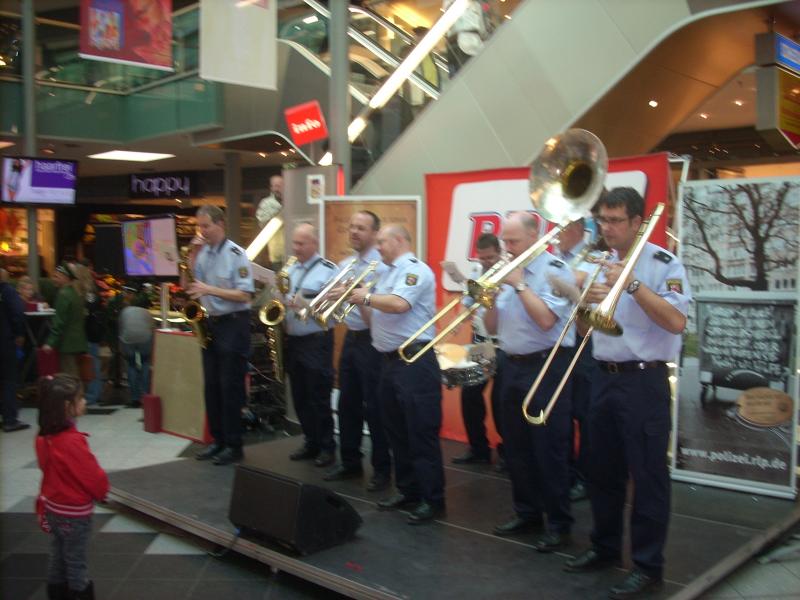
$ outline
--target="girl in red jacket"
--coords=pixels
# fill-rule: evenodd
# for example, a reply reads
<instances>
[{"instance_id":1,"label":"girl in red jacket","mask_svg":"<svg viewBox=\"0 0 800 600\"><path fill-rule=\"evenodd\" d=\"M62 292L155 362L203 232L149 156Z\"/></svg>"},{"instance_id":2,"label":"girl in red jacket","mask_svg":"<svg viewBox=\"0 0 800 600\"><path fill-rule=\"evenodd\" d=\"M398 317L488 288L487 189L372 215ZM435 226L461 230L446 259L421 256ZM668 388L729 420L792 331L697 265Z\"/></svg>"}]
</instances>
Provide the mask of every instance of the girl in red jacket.
<instances>
[{"instance_id":1,"label":"girl in red jacket","mask_svg":"<svg viewBox=\"0 0 800 600\"><path fill-rule=\"evenodd\" d=\"M108 478L89 448L87 440L88 435L77 431L75 420L85 412L86 405L80 380L72 375L61 373L54 376L41 378L39 385L39 433L35 441L38 463L43 473L40 495L37 501L37 509L43 528L53 534L47 587L49 599L62 600L72 599L81 600L94 598L93 583L88 579L87 564L87 548L91 530L91 519L94 501L104 500L109 488Z\"/></svg>"}]
</instances>

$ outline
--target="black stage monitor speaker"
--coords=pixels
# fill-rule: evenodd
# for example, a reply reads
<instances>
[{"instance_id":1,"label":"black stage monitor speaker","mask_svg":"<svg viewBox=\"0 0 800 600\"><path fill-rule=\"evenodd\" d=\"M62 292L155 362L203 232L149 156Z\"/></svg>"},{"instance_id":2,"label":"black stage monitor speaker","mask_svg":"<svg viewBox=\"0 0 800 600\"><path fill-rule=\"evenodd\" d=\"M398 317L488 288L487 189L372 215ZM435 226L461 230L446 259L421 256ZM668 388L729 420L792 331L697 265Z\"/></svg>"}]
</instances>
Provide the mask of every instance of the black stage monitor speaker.
<instances>
[{"instance_id":1,"label":"black stage monitor speaker","mask_svg":"<svg viewBox=\"0 0 800 600\"><path fill-rule=\"evenodd\" d=\"M249 465L239 465L236 469L228 519L245 535L276 542L304 555L340 544L352 538L362 522L361 517L349 503L332 491L318 486L308 484Z\"/></svg>"}]
</instances>

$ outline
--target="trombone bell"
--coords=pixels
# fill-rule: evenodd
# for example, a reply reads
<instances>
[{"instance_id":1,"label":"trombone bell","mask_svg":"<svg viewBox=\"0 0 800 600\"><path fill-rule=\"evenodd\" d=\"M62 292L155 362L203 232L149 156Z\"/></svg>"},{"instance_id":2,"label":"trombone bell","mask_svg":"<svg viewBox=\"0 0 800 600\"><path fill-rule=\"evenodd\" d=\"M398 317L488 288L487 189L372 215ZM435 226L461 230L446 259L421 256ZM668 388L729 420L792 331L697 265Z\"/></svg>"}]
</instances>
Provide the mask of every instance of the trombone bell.
<instances>
[{"instance_id":1,"label":"trombone bell","mask_svg":"<svg viewBox=\"0 0 800 600\"><path fill-rule=\"evenodd\" d=\"M604 313L598 309L593 310L588 307L583 306L578 309L578 316L587 324L599 332L614 337L620 337L623 333L623 328L614 320L612 316Z\"/></svg>"}]
</instances>

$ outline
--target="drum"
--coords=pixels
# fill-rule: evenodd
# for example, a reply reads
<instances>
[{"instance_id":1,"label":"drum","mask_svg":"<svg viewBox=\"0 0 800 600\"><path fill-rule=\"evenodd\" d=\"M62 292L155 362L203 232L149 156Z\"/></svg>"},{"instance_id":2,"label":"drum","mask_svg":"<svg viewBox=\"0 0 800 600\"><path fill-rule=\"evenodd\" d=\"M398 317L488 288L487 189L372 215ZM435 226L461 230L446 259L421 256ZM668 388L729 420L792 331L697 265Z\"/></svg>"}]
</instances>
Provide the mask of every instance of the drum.
<instances>
[{"instance_id":1,"label":"drum","mask_svg":"<svg viewBox=\"0 0 800 600\"><path fill-rule=\"evenodd\" d=\"M449 388L460 386L472 386L482 384L495 374L496 366L494 347L490 343L462 346L455 344L441 344L436 347L437 357L441 371L442 383Z\"/></svg>"}]
</instances>

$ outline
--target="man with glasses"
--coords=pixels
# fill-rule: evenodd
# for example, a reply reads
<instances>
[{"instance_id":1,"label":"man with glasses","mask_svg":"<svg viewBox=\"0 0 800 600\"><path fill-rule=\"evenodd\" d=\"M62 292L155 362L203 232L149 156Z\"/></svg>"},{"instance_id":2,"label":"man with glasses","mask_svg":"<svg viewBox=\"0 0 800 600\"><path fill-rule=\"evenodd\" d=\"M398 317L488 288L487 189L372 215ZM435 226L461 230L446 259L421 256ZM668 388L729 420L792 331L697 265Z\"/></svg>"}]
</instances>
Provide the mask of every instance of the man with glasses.
<instances>
[{"instance_id":1,"label":"man with glasses","mask_svg":"<svg viewBox=\"0 0 800 600\"><path fill-rule=\"evenodd\" d=\"M592 395L589 412L589 432L592 446L589 468L589 491L594 521L591 549L566 563L565 571L584 572L612 566L621 559L624 509L629 476L633 481L634 495L630 526L633 569L624 581L610 590L610 597L618 599L637 597L661 588L663 580L663 553L670 513L670 482L666 456L670 427L670 394L667 361L675 360L679 352L690 299L689 285L684 267L674 255L651 243L647 242L619 300L614 317L624 331L622 336L614 337L595 331L593 354L598 363L591 382ZM623 259L634 245L643 220L644 200L633 188L616 188L598 200L596 218L603 238L615 255L604 266L604 271L590 290L587 302L600 303L620 277L625 263Z\"/></svg>"}]
</instances>

